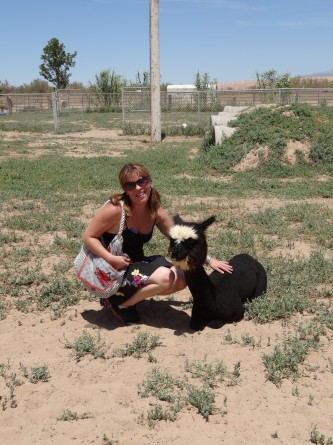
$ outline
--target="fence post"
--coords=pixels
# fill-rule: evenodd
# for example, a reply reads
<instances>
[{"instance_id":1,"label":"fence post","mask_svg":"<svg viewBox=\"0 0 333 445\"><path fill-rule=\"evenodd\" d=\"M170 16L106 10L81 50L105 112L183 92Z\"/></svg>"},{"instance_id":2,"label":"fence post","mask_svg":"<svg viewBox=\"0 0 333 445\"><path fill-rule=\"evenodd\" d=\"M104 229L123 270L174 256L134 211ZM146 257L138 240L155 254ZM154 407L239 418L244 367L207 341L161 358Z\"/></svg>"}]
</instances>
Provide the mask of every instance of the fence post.
<instances>
[{"instance_id":1,"label":"fence post","mask_svg":"<svg viewBox=\"0 0 333 445\"><path fill-rule=\"evenodd\" d=\"M201 97L201 91L197 91L197 94L198 98L197 96L198 112L198 125L200 121L200 113Z\"/></svg>"},{"instance_id":2,"label":"fence post","mask_svg":"<svg viewBox=\"0 0 333 445\"><path fill-rule=\"evenodd\" d=\"M57 94L56 92L52 92L52 105L54 124L54 128L55 132L57 132L59 128L58 119L58 113L57 98Z\"/></svg>"},{"instance_id":3,"label":"fence post","mask_svg":"<svg viewBox=\"0 0 333 445\"><path fill-rule=\"evenodd\" d=\"M121 98L122 102L122 127L124 130L125 122L125 105L124 90L122 90L122 100Z\"/></svg>"}]
</instances>

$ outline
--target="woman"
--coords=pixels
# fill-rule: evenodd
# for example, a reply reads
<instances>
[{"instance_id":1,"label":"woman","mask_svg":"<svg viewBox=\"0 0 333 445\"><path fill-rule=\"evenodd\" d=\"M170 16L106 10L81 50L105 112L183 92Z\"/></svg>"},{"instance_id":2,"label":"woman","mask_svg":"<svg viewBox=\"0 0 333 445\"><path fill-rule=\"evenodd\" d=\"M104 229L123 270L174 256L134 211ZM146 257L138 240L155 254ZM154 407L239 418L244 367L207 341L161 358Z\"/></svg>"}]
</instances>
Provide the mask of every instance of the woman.
<instances>
[{"instance_id":1,"label":"woman","mask_svg":"<svg viewBox=\"0 0 333 445\"><path fill-rule=\"evenodd\" d=\"M136 304L145 299L158 295L167 295L181 290L186 287L186 282L182 271L171 263L161 256L146 257L143 250L144 244L150 240L155 226L168 238L173 222L167 212L161 206L160 195L153 186L151 177L148 171L141 163L129 163L124 165L119 174L119 181L124 193L112 195L108 204L98 210L84 232L82 240L85 245L94 253L113 265L116 269L127 268L122 284L116 295L100 301L103 306L110 306L114 314L126 324L139 322L139 316L136 309ZM114 256L106 248L118 232L121 215L120 199L123 201L126 215L126 222L123 234L123 256ZM210 266L224 274L224 271L231 273L232 269L228 263L208 257Z\"/></svg>"}]
</instances>

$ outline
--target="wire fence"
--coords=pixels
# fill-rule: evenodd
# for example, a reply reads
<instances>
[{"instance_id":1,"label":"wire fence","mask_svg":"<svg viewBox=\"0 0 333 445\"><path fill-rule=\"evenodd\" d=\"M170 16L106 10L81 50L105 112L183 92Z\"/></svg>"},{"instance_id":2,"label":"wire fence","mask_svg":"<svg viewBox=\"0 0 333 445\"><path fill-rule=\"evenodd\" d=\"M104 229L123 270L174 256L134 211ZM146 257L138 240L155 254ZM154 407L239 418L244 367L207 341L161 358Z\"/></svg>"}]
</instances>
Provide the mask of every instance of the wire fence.
<instances>
[{"instance_id":1,"label":"wire fence","mask_svg":"<svg viewBox=\"0 0 333 445\"><path fill-rule=\"evenodd\" d=\"M84 131L97 128L110 129L122 129L125 133L138 134L150 134L150 89L129 88L118 94L89 93L76 90L59 90L52 93L34 94L0 94L0 129L7 130L21 130L45 132L55 131L63 133L67 132ZM258 106L268 104L280 104L307 103L317 106L333 106L333 88L323 89L302 89L240 90L219 90L180 92L161 92L161 127L166 133L177 134L183 132L186 123L187 132L193 129L193 133L211 123L211 115L222 111L226 105L243 106Z\"/></svg>"}]
</instances>

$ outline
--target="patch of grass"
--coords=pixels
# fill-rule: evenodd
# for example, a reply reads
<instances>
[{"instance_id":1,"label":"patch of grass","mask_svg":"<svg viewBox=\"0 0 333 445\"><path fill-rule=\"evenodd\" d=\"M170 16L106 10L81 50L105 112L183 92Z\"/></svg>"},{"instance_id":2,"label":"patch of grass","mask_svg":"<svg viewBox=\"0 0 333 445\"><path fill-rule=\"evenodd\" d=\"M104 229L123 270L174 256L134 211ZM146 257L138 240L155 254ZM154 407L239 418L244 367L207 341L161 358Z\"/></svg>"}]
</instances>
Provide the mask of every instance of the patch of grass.
<instances>
[{"instance_id":1,"label":"patch of grass","mask_svg":"<svg viewBox=\"0 0 333 445\"><path fill-rule=\"evenodd\" d=\"M35 384L39 382L40 381L45 382L49 381L50 377L49 368L48 370L48 365L45 364L40 366L31 367L29 372L27 367L22 364L20 364L20 368L23 373L24 377L28 378L31 383Z\"/></svg>"},{"instance_id":2,"label":"patch of grass","mask_svg":"<svg viewBox=\"0 0 333 445\"><path fill-rule=\"evenodd\" d=\"M59 318L63 311L66 307L74 305L80 300L80 296L77 291L78 283L70 281L66 278L60 279L55 278L53 282L39 288L36 294L36 302L38 310L44 310L47 308L52 308L55 318Z\"/></svg>"},{"instance_id":3,"label":"patch of grass","mask_svg":"<svg viewBox=\"0 0 333 445\"><path fill-rule=\"evenodd\" d=\"M18 235L15 231L12 231L8 233L4 233L0 232L0 246L7 244L17 243L23 240L23 237Z\"/></svg>"},{"instance_id":4,"label":"patch of grass","mask_svg":"<svg viewBox=\"0 0 333 445\"><path fill-rule=\"evenodd\" d=\"M185 367L185 371L191 373L192 377L201 379L206 386L213 387L219 382L223 381L228 375L227 370L225 366L222 361L217 361L214 363L210 363L205 360L204 361L198 360L192 361L186 360Z\"/></svg>"},{"instance_id":5,"label":"patch of grass","mask_svg":"<svg viewBox=\"0 0 333 445\"><path fill-rule=\"evenodd\" d=\"M316 425L312 428L312 429L310 433L310 442L317 445L333 445L333 439L330 437L326 438L323 434L320 433Z\"/></svg>"},{"instance_id":6,"label":"patch of grass","mask_svg":"<svg viewBox=\"0 0 333 445\"><path fill-rule=\"evenodd\" d=\"M136 358L141 358L143 354L148 354L151 361L151 351L157 347L162 345L159 335L152 335L148 333L143 332L139 332L134 339L132 343L127 343L124 348L118 348L113 351L114 356L123 357L132 356Z\"/></svg>"},{"instance_id":7,"label":"patch of grass","mask_svg":"<svg viewBox=\"0 0 333 445\"><path fill-rule=\"evenodd\" d=\"M247 333L241 335L242 342L244 346L252 346L253 348L257 345L256 344L255 338Z\"/></svg>"},{"instance_id":8,"label":"patch of grass","mask_svg":"<svg viewBox=\"0 0 333 445\"><path fill-rule=\"evenodd\" d=\"M187 360L184 367L186 372L190 373L192 377L200 381L201 386L194 385L188 382L187 376L181 378L173 376L168 372L155 368L147 375L147 379L138 385L138 394L142 397L154 397L166 404L165 408L160 404L148 413L147 420L154 427L156 420L167 420L172 421L176 420L178 413L186 406L193 405L207 421L212 413L215 411L215 394L214 390L222 381L226 381L227 385L231 386L236 384L240 375L240 363L235 364L233 372L228 372L222 362L208 363L205 358L203 361L198 360L192 361Z\"/></svg>"},{"instance_id":9,"label":"patch of grass","mask_svg":"<svg viewBox=\"0 0 333 445\"><path fill-rule=\"evenodd\" d=\"M305 311L309 311L314 310L315 305L313 301L304 296L304 298L296 291L292 292L280 293L276 295L269 291L267 293L250 302L246 302L246 315L251 319L259 323L269 323L275 320L281 319L284 320L288 319L297 312L302 313Z\"/></svg>"},{"instance_id":10,"label":"patch of grass","mask_svg":"<svg viewBox=\"0 0 333 445\"><path fill-rule=\"evenodd\" d=\"M28 313L31 305L31 301L27 300L18 300L14 302L16 309L23 313Z\"/></svg>"},{"instance_id":11,"label":"patch of grass","mask_svg":"<svg viewBox=\"0 0 333 445\"><path fill-rule=\"evenodd\" d=\"M333 235L333 230L331 222L333 217L333 211L321 205L315 204L309 204L295 203L297 204L287 205L277 209L271 208L261 212L249 215L246 222L251 227L255 227L266 234L277 235L283 239L298 240L303 240L309 243L314 243L318 246L329 249L333 247L332 241Z\"/></svg>"},{"instance_id":12,"label":"patch of grass","mask_svg":"<svg viewBox=\"0 0 333 445\"><path fill-rule=\"evenodd\" d=\"M157 368L153 368L153 370L147 375L147 380L138 385L138 393L143 397L153 396L162 401L166 401L170 403L174 404L183 400L182 390L186 387L186 382L182 379L174 377L170 374L162 371Z\"/></svg>"},{"instance_id":13,"label":"patch of grass","mask_svg":"<svg viewBox=\"0 0 333 445\"><path fill-rule=\"evenodd\" d=\"M315 317L315 321L316 321L322 325L323 325L332 330L333 330L333 311L328 307L327 306L323 306L321 309L319 314Z\"/></svg>"},{"instance_id":14,"label":"patch of grass","mask_svg":"<svg viewBox=\"0 0 333 445\"><path fill-rule=\"evenodd\" d=\"M284 378L291 378L296 381L299 377L299 370L298 366L304 361L310 350L316 350L319 346L319 336L324 334L325 332L321 325L312 322L307 324L301 324L297 327L296 332L297 336L285 338L281 345L276 345L272 354L263 354L263 360L266 370L266 376L268 380L279 386Z\"/></svg>"},{"instance_id":15,"label":"patch of grass","mask_svg":"<svg viewBox=\"0 0 333 445\"><path fill-rule=\"evenodd\" d=\"M310 152L313 162L325 164L326 170L331 171L333 152L332 146L333 136L332 128L333 120L333 113L329 107L316 107L306 104L293 104L282 106L278 105L271 108L258 108L250 112L241 114L236 121L232 121L229 125L238 129L230 138L225 139L220 146L210 145L205 139L200 159L202 165L209 165L214 169L220 171L226 171L238 163L251 150L263 146L269 147L268 159L262 159L261 163L265 164L271 170L279 167L286 170L291 167L283 165L281 155L286 145L286 141L292 140L297 141L309 141L313 146Z\"/></svg>"},{"instance_id":16,"label":"patch of grass","mask_svg":"<svg viewBox=\"0 0 333 445\"><path fill-rule=\"evenodd\" d=\"M58 421L76 421L82 419L86 419L94 417L89 413L84 412L86 413L79 414L76 412L74 412L69 409L66 409L62 411L62 412L57 418Z\"/></svg>"},{"instance_id":17,"label":"patch of grass","mask_svg":"<svg viewBox=\"0 0 333 445\"><path fill-rule=\"evenodd\" d=\"M228 331L224 338L227 344L237 344L238 342L238 340L234 338L231 334L229 328Z\"/></svg>"},{"instance_id":18,"label":"patch of grass","mask_svg":"<svg viewBox=\"0 0 333 445\"><path fill-rule=\"evenodd\" d=\"M177 418L178 411L175 406L174 408L173 406L169 409L163 409L163 407L159 404L147 412L147 422L149 427L152 428L155 426L157 421L170 421L174 422Z\"/></svg>"},{"instance_id":19,"label":"patch of grass","mask_svg":"<svg viewBox=\"0 0 333 445\"><path fill-rule=\"evenodd\" d=\"M0 405L3 411L7 409L8 405L11 408L16 408L18 405L17 399L15 393L15 388L23 384L23 382L17 378L17 374L15 372L11 371L11 367L9 363L5 364L0 362L0 375L4 380L5 385L7 389L7 394L0 397Z\"/></svg>"},{"instance_id":20,"label":"patch of grass","mask_svg":"<svg viewBox=\"0 0 333 445\"><path fill-rule=\"evenodd\" d=\"M207 422L209 418L209 415L213 414L214 408L215 399L215 395L211 387L207 385L205 385L199 388L189 385L188 392L188 399L190 404L198 409L198 412L204 417Z\"/></svg>"},{"instance_id":21,"label":"patch of grass","mask_svg":"<svg viewBox=\"0 0 333 445\"><path fill-rule=\"evenodd\" d=\"M115 445L119 442L111 440L104 432L103 436L103 440L102 445Z\"/></svg>"},{"instance_id":22,"label":"patch of grass","mask_svg":"<svg viewBox=\"0 0 333 445\"><path fill-rule=\"evenodd\" d=\"M321 252L313 252L308 259L301 258L293 259L280 256L274 259L270 258L265 264L268 275L268 288L266 294L246 304L246 312L249 317L259 323L265 323L280 319L287 319L293 314L297 312L303 313L305 311L314 312L317 306L317 304L313 297L316 293L316 288L322 284L332 283L333 267L331 262L325 259Z\"/></svg>"},{"instance_id":23,"label":"patch of grass","mask_svg":"<svg viewBox=\"0 0 333 445\"><path fill-rule=\"evenodd\" d=\"M29 379L31 383L35 384L41 381L45 382L49 381L50 377L49 368L48 370L48 365L44 364L44 365L32 367L31 370L30 374Z\"/></svg>"},{"instance_id":24,"label":"patch of grass","mask_svg":"<svg viewBox=\"0 0 333 445\"><path fill-rule=\"evenodd\" d=\"M72 349L75 357L77 361L80 361L84 356L89 354L95 358L105 358L104 343L101 339L99 334L94 337L85 331L77 339L72 342L66 341L65 346L70 349Z\"/></svg>"},{"instance_id":25,"label":"patch of grass","mask_svg":"<svg viewBox=\"0 0 333 445\"><path fill-rule=\"evenodd\" d=\"M9 309L9 305L8 303L4 303L0 302L0 321L5 319L7 316Z\"/></svg>"}]
</instances>

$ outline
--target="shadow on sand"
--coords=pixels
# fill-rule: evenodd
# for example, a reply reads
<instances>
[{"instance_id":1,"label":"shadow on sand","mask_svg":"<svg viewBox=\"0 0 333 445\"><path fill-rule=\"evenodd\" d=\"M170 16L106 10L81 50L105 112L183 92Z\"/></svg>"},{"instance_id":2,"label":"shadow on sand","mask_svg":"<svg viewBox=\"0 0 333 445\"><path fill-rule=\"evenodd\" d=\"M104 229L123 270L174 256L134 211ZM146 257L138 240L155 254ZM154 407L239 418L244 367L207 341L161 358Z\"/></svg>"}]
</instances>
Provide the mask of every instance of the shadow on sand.
<instances>
[{"instance_id":1,"label":"shadow on sand","mask_svg":"<svg viewBox=\"0 0 333 445\"><path fill-rule=\"evenodd\" d=\"M185 333L191 333L195 332L189 327L190 316L185 311L181 310L181 305L184 303L177 301L161 301L147 300L137 304L138 311L141 317L141 321L140 325L144 325L159 328L164 328L173 330L175 335L181 335ZM82 311L81 316L88 322L103 329L112 330L124 326L113 314L109 308L98 308Z\"/></svg>"}]
</instances>

